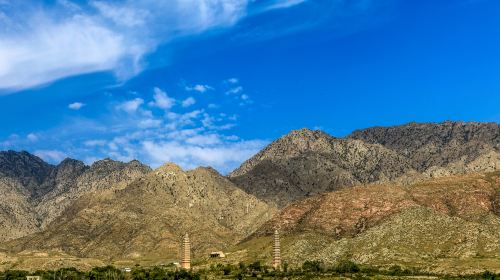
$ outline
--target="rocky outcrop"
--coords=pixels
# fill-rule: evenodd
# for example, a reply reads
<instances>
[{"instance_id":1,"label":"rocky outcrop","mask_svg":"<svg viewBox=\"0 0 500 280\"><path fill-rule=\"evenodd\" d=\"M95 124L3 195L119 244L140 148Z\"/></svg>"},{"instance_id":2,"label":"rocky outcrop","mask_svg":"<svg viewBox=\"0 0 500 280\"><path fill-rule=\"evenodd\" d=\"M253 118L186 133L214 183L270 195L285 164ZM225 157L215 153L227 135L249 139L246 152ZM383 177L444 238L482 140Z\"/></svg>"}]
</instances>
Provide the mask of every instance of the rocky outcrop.
<instances>
[{"instance_id":1,"label":"rocky outcrop","mask_svg":"<svg viewBox=\"0 0 500 280\"><path fill-rule=\"evenodd\" d=\"M246 191L270 203L276 203L279 207L283 207L293 201L324 192L336 190L340 188L378 181L390 181L412 171L407 159L395 152L377 144L367 144L362 141L356 140L334 138L320 131L302 129L291 133L275 141L258 154L247 161L239 168L229 174L229 178Z\"/></svg>"},{"instance_id":2,"label":"rocky outcrop","mask_svg":"<svg viewBox=\"0 0 500 280\"><path fill-rule=\"evenodd\" d=\"M26 152L20 152L9 151L5 152L0 152L0 179L4 182L8 180L10 184L14 184L18 187L20 192L24 193L35 199L42 196L50 190L51 175L54 171L55 167L45 162L39 158Z\"/></svg>"},{"instance_id":3,"label":"rocky outcrop","mask_svg":"<svg viewBox=\"0 0 500 280\"><path fill-rule=\"evenodd\" d=\"M498 155L500 151L500 125L496 123L456 122L447 121L443 123L410 123L405 125L390 127L376 127L355 131L348 137L372 144L379 144L408 158L411 167L420 172L427 172L433 168L448 168L451 173L460 173L474 171L493 171L500 167L500 159Z\"/></svg>"},{"instance_id":4,"label":"rocky outcrop","mask_svg":"<svg viewBox=\"0 0 500 280\"><path fill-rule=\"evenodd\" d=\"M500 169L500 125L493 123L446 122L439 124L420 124L414 123L393 127L379 127L356 131L346 138L335 138L323 132L304 129L294 131L277 140L229 174L229 178L246 191L270 203L283 207L290 203L316 194L356 185L374 183L396 182L400 184L409 184L431 178L478 172L488 172Z\"/></svg>"}]
</instances>

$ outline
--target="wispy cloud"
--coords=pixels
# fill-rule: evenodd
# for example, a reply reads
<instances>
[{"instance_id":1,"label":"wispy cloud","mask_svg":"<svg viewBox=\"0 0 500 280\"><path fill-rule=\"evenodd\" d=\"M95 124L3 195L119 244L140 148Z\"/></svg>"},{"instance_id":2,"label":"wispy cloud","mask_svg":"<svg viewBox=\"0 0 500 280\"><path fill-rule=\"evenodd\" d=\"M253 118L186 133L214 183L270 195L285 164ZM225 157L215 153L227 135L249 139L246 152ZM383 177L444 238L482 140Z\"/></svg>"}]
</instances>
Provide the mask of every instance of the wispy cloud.
<instances>
[{"instance_id":1,"label":"wispy cloud","mask_svg":"<svg viewBox=\"0 0 500 280\"><path fill-rule=\"evenodd\" d=\"M154 97L153 95L154 100L149 103L150 106L157 107L162 109L167 110L171 108L175 105L176 100L168 96L166 92L161 89L155 86L154 91Z\"/></svg>"},{"instance_id":2,"label":"wispy cloud","mask_svg":"<svg viewBox=\"0 0 500 280\"><path fill-rule=\"evenodd\" d=\"M305 0L288 0L284 1L270 1L274 3L271 3L265 6L264 7L263 9L267 10L278 9L287 8L295 6L303 3L307 1Z\"/></svg>"},{"instance_id":3,"label":"wispy cloud","mask_svg":"<svg viewBox=\"0 0 500 280\"><path fill-rule=\"evenodd\" d=\"M197 102L196 101L193 97L190 97L186 98L186 99L182 101L182 107L188 107L193 105Z\"/></svg>"},{"instance_id":4,"label":"wispy cloud","mask_svg":"<svg viewBox=\"0 0 500 280\"><path fill-rule=\"evenodd\" d=\"M79 102L75 102L70 104L69 103L68 108L74 110L78 110L85 106L86 104Z\"/></svg>"},{"instance_id":5,"label":"wispy cloud","mask_svg":"<svg viewBox=\"0 0 500 280\"><path fill-rule=\"evenodd\" d=\"M249 158L261 149L268 142L262 141L243 141L225 142L221 144L213 143L213 139L207 139L208 143L201 143L186 145L176 141L154 142L148 141L142 142L144 151L151 157L152 161L155 165L166 162L175 162L186 168L194 168L200 165L209 165L225 172L229 171L228 167L238 165L244 160Z\"/></svg>"},{"instance_id":6,"label":"wispy cloud","mask_svg":"<svg viewBox=\"0 0 500 280\"><path fill-rule=\"evenodd\" d=\"M94 0L82 4L68 0L61 0L53 3L44 5L36 1L9 1L0 6L0 59L0 90L13 91L45 84L64 77L101 71L113 71L119 79L123 80L135 75L144 69L143 57L161 45L180 37L198 34L213 29L230 27L248 15L249 6L255 5L254 0L178 0L166 1L132 0L107 2ZM295 5L299 1L281 0L263 1L258 5L262 7L260 13L272 9L281 9Z\"/></svg>"},{"instance_id":7,"label":"wispy cloud","mask_svg":"<svg viewBox=\"0 0 500 280\"><path fill-rule=\"evenodd\" d=\"M243 91L243 87L241 86L236 86L232 88L230 88L230 89L226 91L226 95L231 95L241 93Z\"/></svg>"},{"instance_id":8,"label":"wispy cloud","mask_svg":"<svg viewBox=\"0 0 500 280\"><path fill-rule=\"evenodd\" d=\"M61 161L67 157L67 156L64 152L56 150L39 150L34 152L35 155L47 161L57 163L61 162Z\"/></svg>"},{"instance_id":9,"label":"wispy cloud","mask_svg":"<svg viewBox=\"0 0 500 280\"><path fill-rule=\"evenodd\" d=\"M35 133L32 133L28 134L26 138L28 139L28 141L32 142L36 142L40 139L39 138Z\"/></svg>"},{"instance_id":10,"label":"wispy cloud","mask_svg":"<svg viewBox=\"0 0 500 280\"><path fill-rule=\"evenodd\" d=\"M84 160L88 163L106 157L124 161L138 159L154 167L172 161L187 169L199 166L211 166L223 173L229 172L265 146L269 142L261 139L243 139L234 134L233 128L238 125L238 116L233 113L225 113L224 105L214 106L207 102L200 102L193 106L196 101L194 97L181 98L177 99L169 95L158 86L142 92L126 93L109 98L105 104L93 106L93 110L100 110L92 120L78 115L63 124L46 131L38 131L27 134L14 134L0 142L0 149L28 149L51 163L57 163L68 156ZM233 104L244 101L240 95L228 96L221 92L219 97L227 98ZM180 96L186 94L182 88ZM227 104L221 100L221 104Z\"/></svg>"},{"instance_id":11,"label":"wispy cloud","mask_svg":"<svg viewBox=\"0 0 500 280\"><path fill-rule=\"evenodd\" d=\"M202 93L206 92L210 90L214 90L214 88L208 85L197 84L199 85L190 86L186 86L185 89L187 91L196 91Z\"/></svg>"},{"instance_id":12,"label":"wispy cloud","mask_svg":"<svg viewBox=\"0 0 500 280\"><path fill-rule=\"evenodd\" d=\"M136 98L132 100L131 100L121 103L116 107L118 110L122 110L130 114L131 114L135 113L144 102L144 100L140 98Z\"/></svg>"},{"instance_id":13,"label":"wispy cloud","mask_svg":"<svg viewBox=\"0 0 500 280\"><path fill-rule=\"evenodd\" d=\"M235 84L239 83L239 79L235 78L230 78L224 81L226 84Z\"/></svg>"}]
</instances>

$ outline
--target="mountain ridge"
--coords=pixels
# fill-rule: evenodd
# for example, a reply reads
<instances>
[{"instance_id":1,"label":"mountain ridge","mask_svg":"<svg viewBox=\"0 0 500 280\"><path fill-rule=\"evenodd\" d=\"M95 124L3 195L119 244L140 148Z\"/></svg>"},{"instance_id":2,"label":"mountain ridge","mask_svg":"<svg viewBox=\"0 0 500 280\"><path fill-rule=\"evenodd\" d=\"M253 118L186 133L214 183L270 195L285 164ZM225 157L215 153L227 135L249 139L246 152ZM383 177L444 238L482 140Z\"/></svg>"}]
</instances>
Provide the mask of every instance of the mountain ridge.
<instances>
[{"instance_id":1,"label":"mountain ridge","mask_svg":"<svg viewBox=\"0 0 500 280\"><path fill-rule=\"evenodd\" d=\"M484 173L497 171L500 166L500 125L492 123L445 122L441 123L413 123L388 128L378 127L359 130L343 138L333 137L324 132L307 129L296 130L274 141L227 176L210 167L200 167L185 171L174 163L167 163L154 170L136 160L125 163L107 159L99 160L89 166L78 160L66 159L57 165L52 165L26 152L0 152L0 247L22 257L37 252L70 255L90 260L114 261L120 259L137 260L148 259L160 262L178 259L179 238L188 232L192 235L194 257L199 258L211 250L229 250L237 243L248 244L265 240L276 226L282 228L285 240L298 242L294 250L283 255L297 262L301 255L331 262L338 259L333 253L341 255L352 249L356 261L370 263L355 246L390 250L391 256L369 251L366 255L373 259L382 258L396 260L397 247L382 242L385 236L395 239L390 230L400 231L402 236L415 239L419 231L427 237L414 246L423 246L435 239L421 225L443 226L458 243L479 228L487 233L478 244L464 241L467 246L454 253L445 248L456 246L443 239L439 250L451 258L467 256L476 253L495 258L495 239L500 205L499 178ZM470 246L482 246L484 241L493 242L493 249L474 251ZM411 223L416 230L406 230L400 223ZM313 254L301 245L317 249L319 254ZM253 252L255 258L265 257L263 252ZM380 240L374 248L368 242L373 239ZM404 251L408 258L417 261L411 252ZM453 181L452 187L438 182ZM433 221L420 220L419 215ZM435 260L437 254L427 252ZM405 248L412 246L401 241Z\"/></svg>"},{"instance_id":2,"label":"mountain ridge","mask_svg":"<svg viewBox=\"0 0 500 280\"><path fill-rule=\"evenodd\" d=\"M363 184L394 182L400 184L409 184L430 178L478 172L490 172L500 169L500 124L492 123L445 122L441 123L412 123L391 127L378 127L358 130L343 138L335 138L323 132L304 129L293 131L274 141L257 154L249 159L227 176L248 192L270 203L276 203L281 208L292 202L318 193L332 191L345 187Z\"/></svg>"},{"instance_id":3,"label":"mountain ridge","mask_svg":"<svg viewBox=\"0 0 500 280\"><path fill-rule=\"evenodd\" d=\"M57 165L48 164L38 157L24 151L20 152L9 151L0 153L0 190L1 196L0 220L5 222L0 224L0 241L6 241L14 238L18 238L44 229L50 222L58 216L76 199L82 195L103 188L110 188L121 182L127 182L149 171L149 167L133 162L125 163L109 160L98 161L89 166L80 161L67 158ZM41 171L36 170L39 165Z\"/></svg>"}]
</instances>

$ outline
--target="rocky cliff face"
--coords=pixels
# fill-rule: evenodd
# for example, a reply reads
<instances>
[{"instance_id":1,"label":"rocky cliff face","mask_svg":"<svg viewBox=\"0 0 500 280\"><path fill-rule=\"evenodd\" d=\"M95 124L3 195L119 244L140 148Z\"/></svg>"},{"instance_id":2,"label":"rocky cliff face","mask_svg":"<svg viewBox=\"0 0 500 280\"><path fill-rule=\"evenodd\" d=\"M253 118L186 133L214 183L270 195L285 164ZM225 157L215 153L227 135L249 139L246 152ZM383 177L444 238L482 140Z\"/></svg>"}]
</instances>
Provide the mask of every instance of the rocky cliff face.
<instances>
[{"instance_id":1,"label":"rocky cliff face","mask_svg":"<svg viewBox=\"0 0 500 280\"><path fill-rule=\"evenodd\" d=\"M272 143L262 151L244 163L229 175L230 179L246 191L270 203L275 203L281 208L292 202L316 194L336 190L343 187L372 183L393 182L407 184L430 178L475 172L492 171L500 169L500 125L491 123L476 123L446 122L441 124L411 124L395 127L360 130L345 138L334 138L322 132L305 129L294 131Z\"/></svg>"},{"instance_id":2,"label":"rocky cliff face","mask_svg":"<svg viewBox=\"0 0 500 280\"><path fill-rule=\"evenodd\" d=\"M500 167L500 161L498 155L500 148L500 125L493 123L457 122L445 122L440 124L426 123L411 123L406 125L391 127L376 127L353 132L348 138L362 141L372 144L379 144L407 157L412 167L420 172L426 172L433 168L443 168L452 173L460 173L474 171L493 171Z\"/></svg>"},{"instance_id":3,"label":"rocky cliff face","mask_svg":"<svg viewBox=\"0 0 500 280\"><path fill-rule=\"evenodd\" d=\"M357 140L334 138L320 131L302 129L291 133L275 141L258 154L247 161L239 168L229 174L229 178L248 192L271 203L277 203L278 207L283 207L292 201L320 193L336 190L340 188L372 182L393 180L412 171L408 160L396 152L388 149L378 144L370 144Z\"/></svg>"},{"instance_id":4,"label":"rocky cliff face","mask_svg":"<svg viewBox=\"0 0 500 280\"><path fill-rule=\"evenodd\" d=\"M30 198L37 198L42 196L50 190L50 185L51 173L54 172L55 167L46 163L39 158L26 152L20 152L9 151L5 152L0 152L0 179L7 181L18 186L19 187L19 191L30 196Z\"/></svg>"},{"instance_id":5,"label":"rocky cliff face","mask_svg":"<svg viewBox=\"0 0 500 280\"><path fill-rule=\"evenodd\" d=\"M100 190L80 197L43 231L14 241L7 246L12 249L18 251L28 250L59 251L82 257L86 256L104 259L137 258L158 258L174 260L178 258L180 239L186 232L190 233L195 256L201 256L211 250L224 250L250 234L272 216L276 210L241 190L214 170L209 168L200 168L186 172L173 164L167 164L133 181L122 189Z\"/></svg>"},{"instance_id":6,"label":"rocky cliff face","mask_svg":"<svg viewBox=\"0 0 500 280\"><path fill-rule=\"evenodd\" d=\"M57 217L74 201L81 196L99 189L110 189L126 183L150 171L149 167L143 165L135 161L128 163L123 163L107 160L97 162L90 167L77 160L67 159L55 166L46 163L39 158L26 152L0 152L0 199L0 242L24 236L45 228L53 219Z\"/></svg>"}]
</instances>

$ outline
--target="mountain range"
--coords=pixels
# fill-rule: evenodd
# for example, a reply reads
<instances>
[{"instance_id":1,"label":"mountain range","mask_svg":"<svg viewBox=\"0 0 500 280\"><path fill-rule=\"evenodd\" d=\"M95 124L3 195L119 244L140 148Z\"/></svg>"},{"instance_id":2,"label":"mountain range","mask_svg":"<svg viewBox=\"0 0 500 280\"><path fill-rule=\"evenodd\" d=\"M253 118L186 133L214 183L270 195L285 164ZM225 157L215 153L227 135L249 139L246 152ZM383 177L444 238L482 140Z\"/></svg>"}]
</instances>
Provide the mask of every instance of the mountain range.
<instances>
[{"instance_id":1,"label":"mountain range","mask_svg":"<svg viewBox=\"0 0 500 280\"><path fill-rule=\"evenodd\" d=\"M413 123L391 127L376 127L355 131L344 138L337 138L318 130L300 129L279 138L225 177L209 166L186 171L170 162L154 170L136 160L126 163L105 159L88 166L77 160L67 159L56 166L48 164L39 158L26 152L0 152L0 261L0 268L22 267L20 259L57 252L75 258L114 262L120 260L150 260L153 264L178 259L180 238L188 231L192 237L194 258L203 259L209 251L219 250L228 251L228 261L270 260L270 243L266 243L276 227L283 232L283 256L292 264L300 264L303 260L316 259L331 263L346 257L365 264L384 265L396 264L427 267L434 271L458 271L453 265L473 270L482 266L499 271L500 249L500 180L496 171L500 169L500 125L495 123L445 122L441 123Z\"/></svg>"},{"instance_id":2,"label":"mountain range","mask_svg":"<svg viewBox=\"0 0 500 280\"><path fill-rule=\"evenodd\" d=\"M294 131L275 141L229 174L229 178L248 192L270 203L274 203L281 208L292 202L315 194L337 190L344 187L370 183L391 182L401 184L408 184L431 178L474 172L496 171L500 166L500 125L492 123L444 122L439 124L429 123L411 123L406 125L391 127L377 127L356 131L344 138L335 138L323 132L304 129Z\"/></svg>"}]
</instances>

